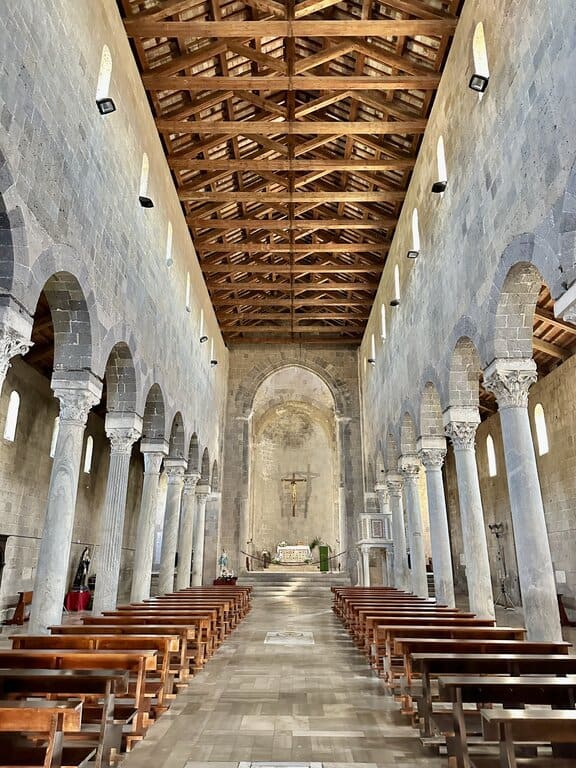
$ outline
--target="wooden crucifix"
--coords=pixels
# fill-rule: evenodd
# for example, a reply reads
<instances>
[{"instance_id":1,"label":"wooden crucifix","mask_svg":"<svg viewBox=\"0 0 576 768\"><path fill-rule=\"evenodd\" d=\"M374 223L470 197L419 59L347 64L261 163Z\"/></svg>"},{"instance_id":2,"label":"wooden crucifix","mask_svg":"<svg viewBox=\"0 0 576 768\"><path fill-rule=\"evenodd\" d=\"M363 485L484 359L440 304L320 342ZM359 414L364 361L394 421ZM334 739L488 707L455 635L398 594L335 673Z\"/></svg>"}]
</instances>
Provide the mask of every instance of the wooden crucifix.
<instances>
[{"instance_id":1,"label":"wooden crucifix","mask_svg":"<svg viewBox=\"0 0 576 768\"><path fill-rule=\"evenodd\" d=\"M292 478L282 478L282 482L286 482L290 483L291 489L291 493L292 515L294 517L296 516L296 512L297 488L296 484L300 482L306 483L308 481L304 478L296 478L295 473L292 473Z\"/></svg>"}]
</instances>

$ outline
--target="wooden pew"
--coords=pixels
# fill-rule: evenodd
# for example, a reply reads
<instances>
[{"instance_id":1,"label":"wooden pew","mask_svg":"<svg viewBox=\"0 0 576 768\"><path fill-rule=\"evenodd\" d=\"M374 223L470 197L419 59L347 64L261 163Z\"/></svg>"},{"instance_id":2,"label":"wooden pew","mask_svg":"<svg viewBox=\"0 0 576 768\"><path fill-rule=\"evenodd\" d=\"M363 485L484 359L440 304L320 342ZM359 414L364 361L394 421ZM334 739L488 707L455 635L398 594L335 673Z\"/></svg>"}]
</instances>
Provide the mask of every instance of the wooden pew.
<instances>
[{"instance_id":1,"label":"wooden pew","mask_svg":"<svg viewBox=\"0 0 576 768\"><path fill-rule=\"evenodd\" d=\"M161 685L155 707L159 714L167 708L166 702L173 693L173 683L170 668L171 653L179 650L179 637L171 635L128 635L120 636L116 635L74 634L70 633L62 635L15 635L11 637L13 649L43 649L47 650L54 649L125 651L152 650L158 652L159 666L159 678Z\"/></svg>"},{"instance_id":2,"label":"wooden pew","mask_svg":"<svg viewBox=\"0 0 576 768\"><path fill-rule=\"evenodd\" d=\"M515 744L519 742L528 743L549 743L554 751L558 751L565 757L566 749L557 750L559 745L572 745L571 756L575 758L576 732L576 711L564 710L545 710L533 709L529 710L483 709L481 713L483 738L488 741L497 741L499 745L499 756L494 760L484 757L480 762L473 757L471 761L475 768L516 768L517 764ZM542 760L537 758L528 762L532 768L540 766L554 766L557 761L546 756Z\"/></svg>"},{"instance_id":3,"label":"wooden pew","mask_svg":"<svg viewBox=\"0 0 576 768\"><path fill-rule=\"evenodd\" d=\"M524 640L526 631L523 627L468 626L464 625L442 626L419 625L405 626L383 626L379 625L378 630L384 642L385 654L377 657L375 666L378 671L383 674L388 684L393 687L395 678L406 674L404 667L404 658L394 656L394 643L396 638L406 637L417 638L487 639L500 640Z\"/></svg>"},{"instance_id":4,"label":"wooden pew","mask_svg":"<svg viewBox=\"0 0 576 768\"><path fill-rule=\"evenodd\" d=\"M576 675L576 656L567 655L506 654L465 654L417 653L412 655L412 669L420 674L422 685L419 713L422 718L422 736L432 736L431 725L433 710L431 679L442 675L458 675L479 674L516 676L541 674L559 676Z\"/></svg>"},{"instance_id":5,"label":"wooden pew","mask_svg":"<svg viewBox=\"0 0 576 768\"><path fill-rule=\"evenodd\" d=\"M116 651L77 651L65 649L39 650L30 650L0 649L0 667L39 669L124 669L130 672L134 679L133 691L128 692L134 695L136 711L133 726L134 735L142 736L148 725L148 715L149 703L146 697L146 673L150 671L155 672L157 668L157 652L148 650L124 652Z\"/></svg>"},{"instance_id":6,"label":"wooden pew","mask_svg":"<svg viewBox=\"0 0 576 768\"><path fill-rule=\"evenodd\" d=\"M463 705L468 702L478 705L501 704L505 707L514 708L528 704L558 708L574 709L576 701L576 677L514 676L471 676L442 676L438 679L440 699L451 702L453 722L453 746L448 738L449 755L452 750L457 768L471 768L467 737L465 713Z\"/></svg>"},{"instance_id":7,"label":"wooden pew","mask_svg":"<svg viewBox=\"0 0 576 768\"><path fill-rule=\"evenodd\" d=\"M33 591L19 591L19 598L15 606L14 613L10 620L3 621L4 625L18 625L22 626L29 618L26 614L26 608L31 605L33 596Z\"/></svg>"},{"instance_id":8,"label":"wooden pew","mask_svg":"<svg viewBox=\"0 0 576 768\"><path fill-rule=\"evenodd\" d=\"M106 635L115 637L134 636L169 636L177 639L178 645L177 650L171 653L172 658L170 672L176 675L180 683L184 683L189 679L190 664L193 663L194 653L193 645L196 635L195 627L177 625L129 624L85 624L78 625L59 625L51 626L50 630L54 636L65 635L87 635L92 637L96 631L98 636ZM188 650L188 643L190 643L190 654Z\"/></svg>"},{"instance_id":9,"label":"wooden pew","mask_svg":"<svg viewBox=\"0 0 576 768\"><path fill-rule=\"evenodd\" d=\"M98 716L95 727L83 722L82 731L68 735L68 739L77 737L82 747L91 746L93 741L96 747L95 768L109 766L114 755L121 751L122 727L114 721L115 695L123 696L128 693L129 679L128 672L121 670L65 670L7 669L0 671L0 691L2 697L10 696L16 705L18 699L36 698L49 696L61 699L79 699L90 707L94 702L98 703Z\"/></svg>"},{"instance_id":10,"label":"wooden pew","mask_svg":"<svg viewBox=\"0 0 576 768\"><path fill-rule=\"evenodd\" d=\"M0 705L0 766L19 766L50 768L85 768L94 756L95 750L89 748L65 745L64 738L65 732L80 731L81 705L70 706L65 714L66 706L51 701L52 707L37 706L33 703L23 703L19 706Z\"/></svg>"}]
</instances>

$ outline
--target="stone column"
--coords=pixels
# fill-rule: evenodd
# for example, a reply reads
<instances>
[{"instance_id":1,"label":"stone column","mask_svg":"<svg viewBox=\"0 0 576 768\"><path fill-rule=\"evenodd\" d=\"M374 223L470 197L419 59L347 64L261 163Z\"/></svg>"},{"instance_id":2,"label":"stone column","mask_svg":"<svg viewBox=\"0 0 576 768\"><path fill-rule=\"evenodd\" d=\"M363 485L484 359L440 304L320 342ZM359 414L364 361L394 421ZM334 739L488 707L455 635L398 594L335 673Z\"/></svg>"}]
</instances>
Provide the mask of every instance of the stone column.
<instances>
[{"instance_id":1,"label":"stone column","mask_svg":"<svg viewBox=\"0 0 576 768\"><path fill-rule=\"evenodd\" d=\"M10 360L17 355L25 356L33 344L30 340L25 337L8 326L5 326L0 329L0 393L2 389L8 370L11 365Z\"/></svg>"},{"instance_id":2,"label":"stone column","mask_svg":"<svg viewBox=\"0 0 576 768\"><path fill-rule=\"evenodd\" d=\"M195 487L201 475L197 472L184 475L184 484L182 496L182 502L180 532L178 551L179 556L176 583L176 590L184 589L190 586L193 543L194 521L196 500Z\"/></svg>"},{"instance_id":3,"label":"stone column","mask_svg":"<svg viewBox=\"0 0 576 768\"><path fill-rule=\"evenodd\" d=\"M193 550L194 554L193 561L192 586L201 586L203 582L204 544L206 505L207 499L211 489L209 485L206 484L196 485L196 515L194 528L193 545Z\"/></svg>"},{"instance_id":4,"label":"stone column","mask_svg":"<svg viewBox=\"0 0 576 768\"><path fill-rule=\"evenodd\" d=\"M369 548L366 546L361 546L362 568L362 582L364 587L369 587L371 586L369 558Z\"/></svg>"},{"instance_id":5,"label":"stone column","mask_svg":"<svg viewBox=\"0 0 576 768\"><path fill-rule=\"evenodd\" d=\"M388 541L391 537L391 520L390 503L387 485L383 483L376 483L374 487L377 497L379 510L383 517L384 536Z\"/></svg>"},{"instance_id":6,"label":"stone column","mask_svg":"<svg viewBox=\"0 0 576 768\"><path fill-rule=\"evenodd\" d=\"M33 600L28 631L35 634L48 632L48 626L61 623L64 599L67 587L69 559L74 520L84 432L89 412L93 405L99 401L102 387L102 383L92 376L83 382L64 381L53 381L53 390L60 403L60 426L54 455L43 530L36 570Z\"/></svg>"},{"instance_id":7,"label":"stone column","mask_svg":"<svg viewBox=\"0 0 576 768\"><path fill-rule=\"evenodd\" d=\"M131 593L130 598L131 602L140 602L150 597L150 592L154 545L154 536L158 496L158 487L162 461L169 449L165 439L141 441L140 449L144 456L144 473L140 512L137 525L137 530Z\"/></svg>"},{"instance_id":8,"label":"stone column","mask_svg":"<svg viewBox=\"0 0 576 768\"><path fill-rule=\"evenodd\" d=\"M428 587L422 525L422 519L419 495L418 480L420 468L417 456L406 455L401 457L399 467L405 481L404 487L409 521L411 561L411 578L412 590L418 597L428 597Z\"/></svg>"},{"instance_id":9,"label":"stone column","mask_svg":"<svg viewBox=\"0 0 576 768\"><path fill-rule=\"evenodd\" d=\"M435 592L437 603L446 605L451 608L455 607L455 601L452 566L449 532L443 481L441 469L446 455L445 438L439 438L437 447L430 446L430 439L420 441L419 457L425 469L427 489Z\"/></svg>"},{"instance_id":10,"label":"stone column","mask_svg":"<svg viewBox=\"0 0 576 768\"><path fill-rule=\"evenodd\" d=\"M553 567L528 412L528 389L537 380L536 365L532 359L496 359L487 367L484 378L485 387L496 395L499 408L513 526L521 592L528 639L536 641L558 641L562 639Z\"/></svg>"},{"instance_id":11,"label":"stone column","mask_svg":"<svg viewBox=\"0 0 576 768\"><path fill-rule=\"evenodd\" d=\"M405 531L403 505L402 501L403 481L402 474L390 472L387 475L387 484L392 515L392 533L394 548L394 585L398 590L410 591L410 577L407 556Z\"/></svg>"},{"instance_id":12,"label":"stone column","mask_svg":"<svg viewBox=\"0 0 576 768\"><path fill-rule=\"evenodd\" d=\"M470 610L482 618L495 618L486 534L475 453L475 435L480 419L478 408L474 407L448 408L444 415L445 430L452 443L454 449L464 550L469 598Z\"/></svg>"},{"instance_id":13,"label":"stone column","mask_svg":"<svg viewBox=\"0 0 576 768\"><path fill-rule=\"evenodd\" d=\"M184 479L184 475L187 463L183 458L166 458L164 464L168 478L168 486L164 521L163 528L160 567L159 572L158 591L160 595L174 592L174 576L179 524L181 501Z\"/></svg>"},{"instance_id":14,"label":"stone column","mask_svg":"<svg viewBox=\"0 0 576 768\"><path fill-rule=\"evenodd\" d=\"M130 460L133 444L141 436L142 418L134 413L125 414L112 412L107 414L105 422L106 433L111 443L110 459L105 502L100 524L97 576L93 606L93 613L97 614L107 610L114 610L116 606L121 563L122 545Z\"/></svg>"}]
</instances>

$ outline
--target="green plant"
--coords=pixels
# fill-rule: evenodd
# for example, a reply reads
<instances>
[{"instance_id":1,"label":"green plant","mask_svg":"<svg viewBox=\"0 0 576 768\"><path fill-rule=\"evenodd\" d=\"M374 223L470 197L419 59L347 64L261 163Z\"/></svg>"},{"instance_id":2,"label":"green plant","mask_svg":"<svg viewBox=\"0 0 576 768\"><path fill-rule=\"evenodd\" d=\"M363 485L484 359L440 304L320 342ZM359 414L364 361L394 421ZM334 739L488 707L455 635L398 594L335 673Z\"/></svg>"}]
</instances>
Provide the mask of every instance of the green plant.
<instances>
[{"instance_id":1,"label":"green plant","mask_svg":"<svg viewBox=\"0 0 576 768\"><path fill-rule=\"evenodd\" d=\"M309 545L309 549L312 551L318 546L322 544L322 538L320 537L315 537Z\"/></svg>"}]
</instances>

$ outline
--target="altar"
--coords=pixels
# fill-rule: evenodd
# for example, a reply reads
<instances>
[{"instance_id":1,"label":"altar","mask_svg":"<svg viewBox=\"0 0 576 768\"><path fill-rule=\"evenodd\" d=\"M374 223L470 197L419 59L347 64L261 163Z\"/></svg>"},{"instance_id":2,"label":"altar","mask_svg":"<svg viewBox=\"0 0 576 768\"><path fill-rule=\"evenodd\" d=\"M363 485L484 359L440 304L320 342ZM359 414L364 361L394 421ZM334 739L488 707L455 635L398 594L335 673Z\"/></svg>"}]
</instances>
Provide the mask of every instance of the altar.
<instances>
[{"instance_id":1,"label":"altar","mask_svg":"<svg viewBox=\"0 0 576 768\"><path fill-rule=\"evenodd\" d=\"M306 545L296 545L294 546L277 546L276 550L277 556L277 560L281 563L285 563L302 564L312 559L310 547Z\"/></svg>"}]
</instances>

